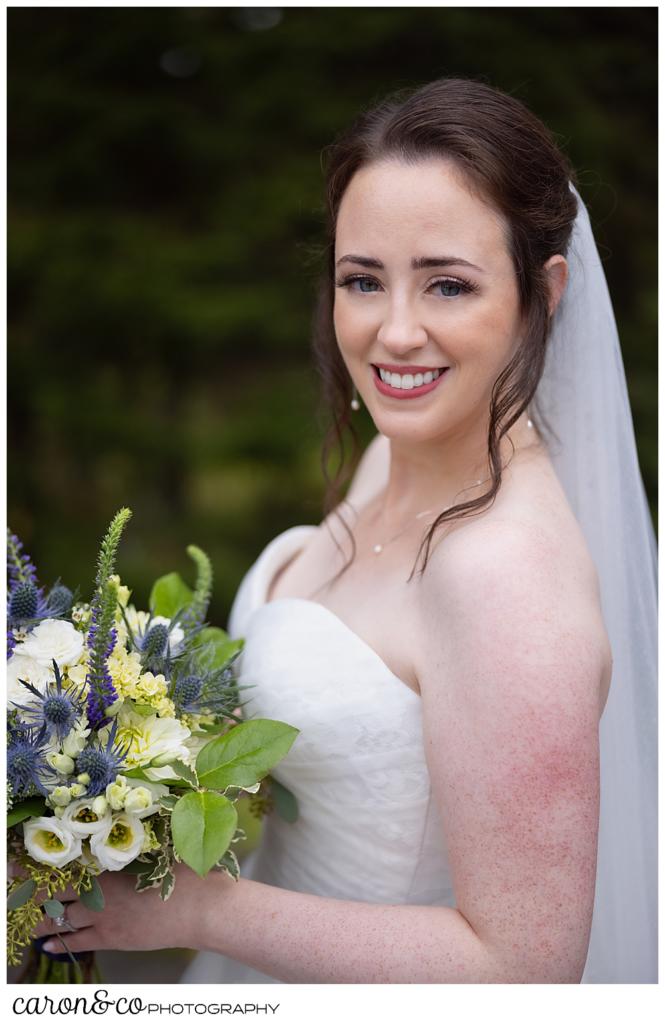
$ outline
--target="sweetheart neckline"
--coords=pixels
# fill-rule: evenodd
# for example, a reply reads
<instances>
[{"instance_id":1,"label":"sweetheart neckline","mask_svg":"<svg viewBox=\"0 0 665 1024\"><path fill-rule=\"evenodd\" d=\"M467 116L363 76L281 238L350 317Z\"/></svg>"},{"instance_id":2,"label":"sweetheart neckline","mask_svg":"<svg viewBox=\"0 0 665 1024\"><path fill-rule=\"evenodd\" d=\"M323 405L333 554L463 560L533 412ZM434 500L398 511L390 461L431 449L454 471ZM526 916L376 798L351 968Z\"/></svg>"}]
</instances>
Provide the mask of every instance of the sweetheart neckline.
<instances>
[{"instance_id":1,"label":"sweetheart neckline","mask_svg":"<svg viewBox=\"0 0 665 1024\"><path fill-rule=\"evenodd\" d=\"M258 611L271 605L288 602L302 604L319 608L333 621L337 624L361 646L374 657L374 658L399 685L415 698L421 701L421 694L416 691L392 671L375 649L357 633L332 610L319 602L306 598L285 596L271 599L262 603L254 612Z\"/></svg>"}]
</instances>

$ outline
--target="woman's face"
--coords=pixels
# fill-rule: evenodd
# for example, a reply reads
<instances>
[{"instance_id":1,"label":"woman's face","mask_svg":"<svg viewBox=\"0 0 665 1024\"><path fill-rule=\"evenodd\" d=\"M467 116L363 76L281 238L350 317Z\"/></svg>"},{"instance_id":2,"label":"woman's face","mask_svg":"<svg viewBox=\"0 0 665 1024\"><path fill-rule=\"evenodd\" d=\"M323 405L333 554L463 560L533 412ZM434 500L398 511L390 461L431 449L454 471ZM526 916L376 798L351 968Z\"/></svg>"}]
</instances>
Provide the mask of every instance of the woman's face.
<instances>
[{"instance_id":1,"label":"woman's face","mask_svg":"<svg viewBox=\"0 0 665 1024\"><path fill-rule=\"evenodd\" d=\"M458 171L448 162L435 158L411 165L392 159L371 164L357 172L348 186L339 209L335 245L336 278L334 320L337 341L346 366L378 430L389 438L422 441L461 436L480 429L485 437L492 386L520 343L520 317L516 276L507 246L505 219L466 189Z\"/></svg>"}]
</instances>

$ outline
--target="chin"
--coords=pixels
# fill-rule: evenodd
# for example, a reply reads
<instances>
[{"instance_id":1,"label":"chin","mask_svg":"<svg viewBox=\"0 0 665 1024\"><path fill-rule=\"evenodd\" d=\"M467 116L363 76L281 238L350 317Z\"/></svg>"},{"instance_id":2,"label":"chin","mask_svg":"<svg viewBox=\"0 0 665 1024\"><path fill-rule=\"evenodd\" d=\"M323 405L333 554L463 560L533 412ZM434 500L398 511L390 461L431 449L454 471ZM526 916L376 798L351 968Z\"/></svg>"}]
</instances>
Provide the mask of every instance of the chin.
<instances>
[{"instance_id":1,"label":"chin","mask_svg":"<svg viewBox=\"0 0 665 1024\"><path fill-rule=\"evenodd\" d=\"M399 416L380 413L371 416L378 432L382 434L390 440L412 442L418 444L430 443L442 440L450 432L451 424L442 422L433 422L432 418L421 415L408 414Z\"/></svg>"}]
</instances>

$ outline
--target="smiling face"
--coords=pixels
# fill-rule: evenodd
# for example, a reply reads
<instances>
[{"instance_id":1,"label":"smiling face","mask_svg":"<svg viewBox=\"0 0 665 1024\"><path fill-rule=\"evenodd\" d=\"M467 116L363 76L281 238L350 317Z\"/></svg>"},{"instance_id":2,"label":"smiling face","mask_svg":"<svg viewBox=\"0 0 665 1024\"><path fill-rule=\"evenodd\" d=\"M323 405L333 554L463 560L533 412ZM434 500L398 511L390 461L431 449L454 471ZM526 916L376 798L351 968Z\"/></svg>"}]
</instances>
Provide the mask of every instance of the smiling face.
<instances>
[{"instance_id":1,"label":"smiling face","mask_svg":"<svg viewBox=\"0 0 665 1024\"><path fill-rule=\"evenodd\" d=\"M339 208L335 244L336 281L333 324L342 358L378 430L389 438L424 442L453 437L485 436L492 385L519 345L521 324L517 280L507 244L507 226L502 216L466 188L458 170L448 162L435 157L410 165L394 159L373 163L359 170L350 181ZM436 381L425 375L446 368Z\"/></svg>"}]
</instances>

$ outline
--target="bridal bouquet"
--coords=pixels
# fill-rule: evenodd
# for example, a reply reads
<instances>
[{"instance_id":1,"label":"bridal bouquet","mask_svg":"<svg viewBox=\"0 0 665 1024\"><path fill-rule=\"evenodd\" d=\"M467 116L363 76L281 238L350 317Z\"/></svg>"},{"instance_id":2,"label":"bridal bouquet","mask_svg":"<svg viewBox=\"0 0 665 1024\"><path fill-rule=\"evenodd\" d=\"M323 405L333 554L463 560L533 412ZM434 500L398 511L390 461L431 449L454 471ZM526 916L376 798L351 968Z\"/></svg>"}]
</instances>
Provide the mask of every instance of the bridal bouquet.
<instances>
[{"instance_id":1,"label":"bridal bouquet","mask_svg":"<svg viewBox=\"0 0 665 1024\"><path fill-rule=\"evenodd\" d=\"M136 609L114 569L117 546L131 512L124 508L116 514L101 545L95 587L89 604L80 600L58 581L46 595L17 536L8 535L8 734L7 738L8 844L13 877L8 884L8 962L17 965L44 913L66 929L65 907L57 898L69 884L88 908L101 910L105 899L98 879L103 872L123 870L136 874L136 891L157 887L165 901L175 885L174 863L182 861L203 878L211 869L224 870L237 879L240 871L232 845L245 835L238 827L237 800L271 782L269 771L289 750L299 730L268 719L242 721L240 695L233 664L244 643L205 623L212 585L211 563L203 551L192 545L186 549L197 569L193 590L175 572L158 579L152 588L148 610ZM61 934L64 957L41 953L39 940L33 945L31 981L91 980L94 963L92 953L72 957ZM273 781L267 803L294 817L293 798Z\"/></svg>"}]
</instances>

